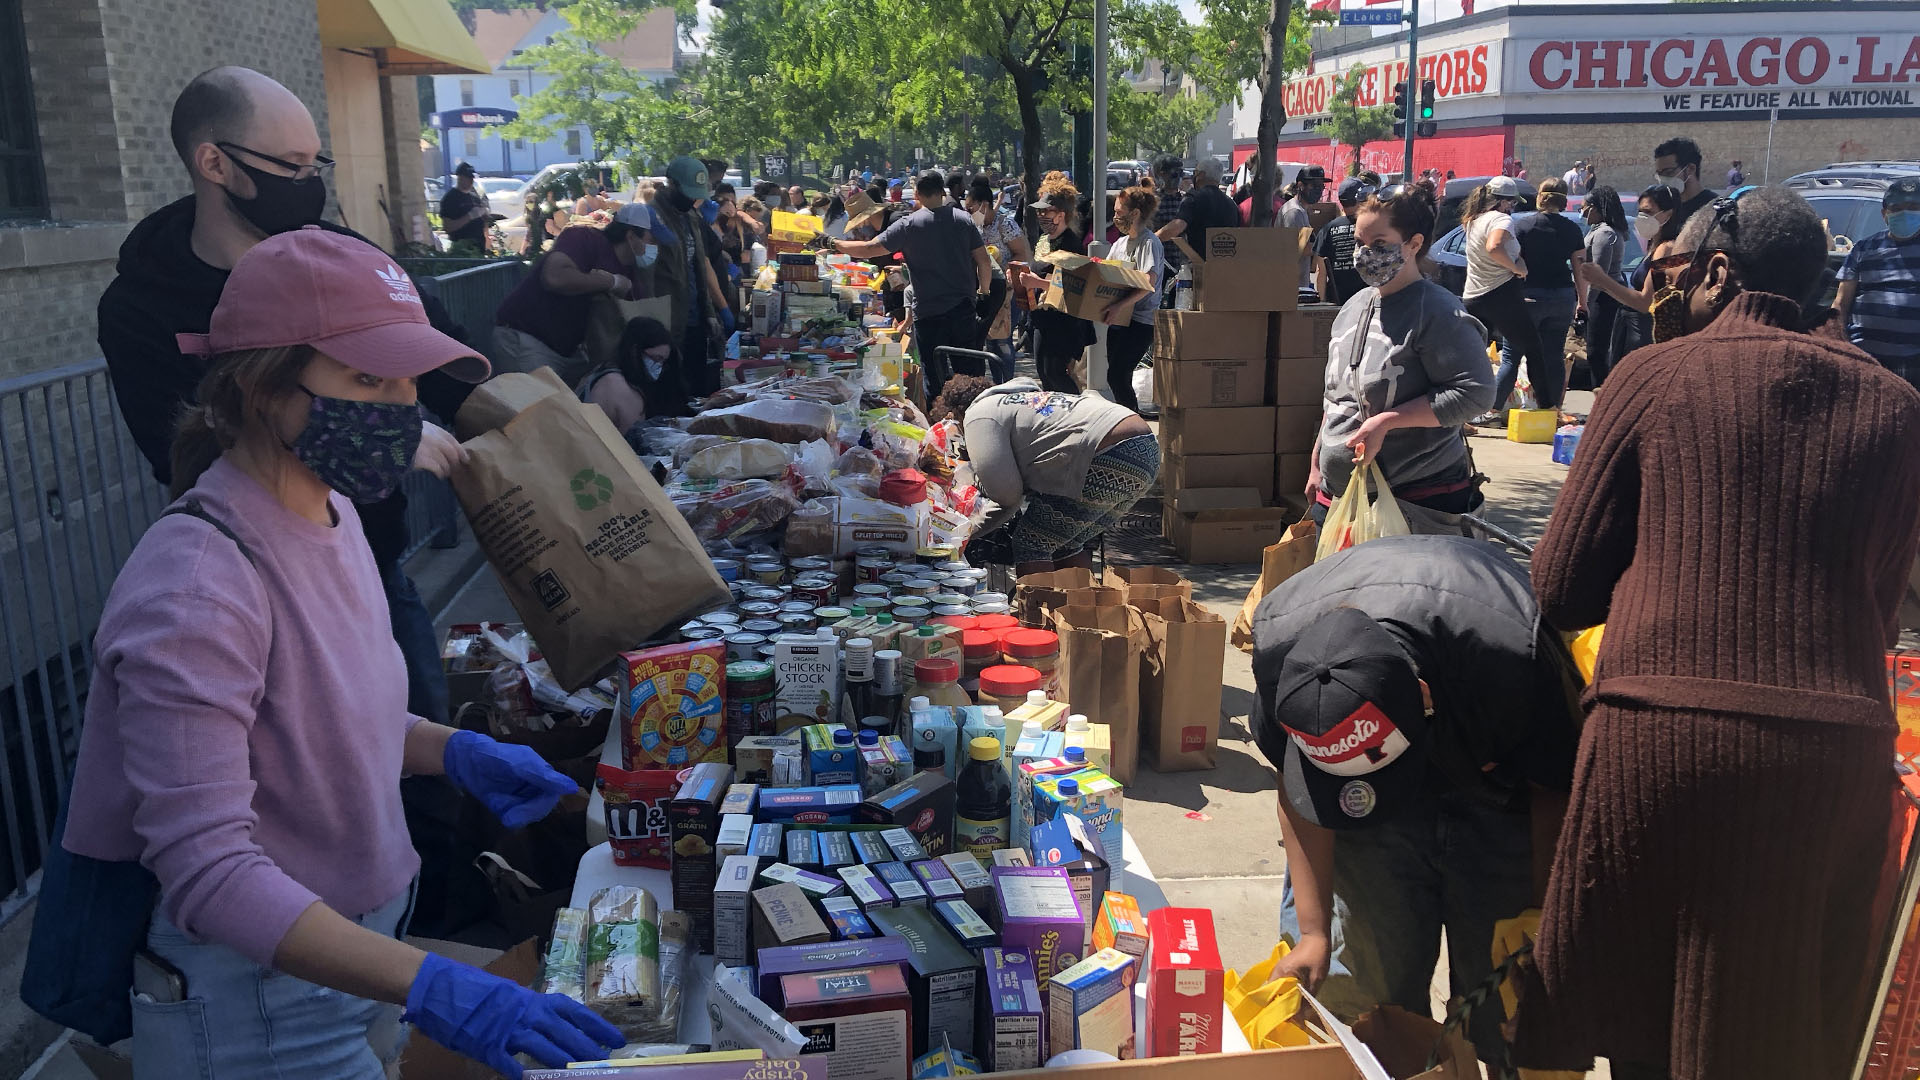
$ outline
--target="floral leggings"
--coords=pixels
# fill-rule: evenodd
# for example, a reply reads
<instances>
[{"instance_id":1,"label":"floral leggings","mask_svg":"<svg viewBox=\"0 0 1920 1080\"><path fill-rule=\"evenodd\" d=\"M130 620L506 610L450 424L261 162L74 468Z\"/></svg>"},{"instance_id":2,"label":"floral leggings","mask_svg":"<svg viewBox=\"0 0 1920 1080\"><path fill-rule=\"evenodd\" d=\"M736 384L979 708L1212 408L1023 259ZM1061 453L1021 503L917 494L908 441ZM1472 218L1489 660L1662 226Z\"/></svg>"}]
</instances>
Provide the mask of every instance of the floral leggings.
<instances>
[{"instance_id":1,"label":"floral leggings","mask_svg":"<svg viewBox=\"0 0 1920 1080\"><path fill-rule=\"evenodd\" d=\"M1057 558L1078 550L1122 518L1150 488L1159 470L1161 455L1155 436L1148 434L1124 439L1093 458L1079 498L1047 494L1032 494L1011 530L1012 556L1016 564Z\"/></svg>"}]
</instances>

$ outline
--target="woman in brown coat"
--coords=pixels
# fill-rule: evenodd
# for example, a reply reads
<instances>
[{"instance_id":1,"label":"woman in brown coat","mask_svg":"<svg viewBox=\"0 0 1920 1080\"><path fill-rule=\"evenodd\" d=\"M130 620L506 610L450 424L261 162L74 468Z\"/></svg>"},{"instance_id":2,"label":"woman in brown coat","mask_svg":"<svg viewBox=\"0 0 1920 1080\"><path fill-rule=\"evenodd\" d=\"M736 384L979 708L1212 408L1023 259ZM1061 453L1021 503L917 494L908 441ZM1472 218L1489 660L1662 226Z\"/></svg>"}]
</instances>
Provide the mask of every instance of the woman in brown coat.
<instances>
[{"instance_id":1,"label":"woman in brown coat","mask_svg":"<svg viewBox=\"0 0 1920 1080\"><path fill-rule=\"evenodd\" d=\"M1536 951L1537 969L1521 1008L1517 1061L1534 1067L1583 1068L1594 1054L1609 1056L1618 1080L1670 1076L1679 1080L1823 1080L1848 1076L1863 1033L1878 930L1870 911L1888 855L1894 729L1884 659L1920 532L1920 395L1839 336L1804 328L1802 308L1827 261L1822 223L1798 195L1760 187L1698 211L1669 257L1680 294L1655 305L1656 344L1627 357L1603 389L1531 569L1543 615L1563 631L1607 624Z\"/></svg>"}]
</instances>

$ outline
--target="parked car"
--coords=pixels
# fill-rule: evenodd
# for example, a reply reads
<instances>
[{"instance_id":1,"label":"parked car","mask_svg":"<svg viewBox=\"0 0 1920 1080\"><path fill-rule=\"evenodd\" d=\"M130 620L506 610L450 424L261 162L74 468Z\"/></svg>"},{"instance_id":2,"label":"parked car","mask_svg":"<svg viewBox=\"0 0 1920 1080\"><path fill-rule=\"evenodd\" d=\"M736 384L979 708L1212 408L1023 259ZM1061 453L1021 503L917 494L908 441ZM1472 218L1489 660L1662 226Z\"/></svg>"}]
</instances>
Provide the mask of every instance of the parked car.
<instances>
[{"instance_id":1,"label":"parked car","mask_svg":"<svg viewBox=\"0 0 1920 1080\"><path fill-rule=\"evenodd\" d=\"M750 193L753 181L750 175L746 171L736 168L730 168L724 173L723 181L734 186L737 193Z\"/></svg>"},{"instance_id":2,"label":"parked car","mask_svg":"<svg viewBox=\"0 0 1920 1080\"><path fill-rule=\"evenodd\" d=\"M1837 162L1824 168L1797 174L1782 182L1783 186L1802 195L1826 224L1830 235L1828 270L1821 292L1821 302L1830 306L1837 292L1837 273L1855 243L1886 230L1881 210L1887 186L1901 176L1920 175L1920 162L1912 161Z\"/></svg>"},{"instance_id":3,"label":"parked car","mask_svg":"<svg viewBox=\"0 0 1920 1080\"><path fill-rule=\"evenodd\" d=\"M525 181L512 177L487 176L476 178L475 185L487 198L494 212L512 216L520 211L526 187Z\"/></svg>"},{"instance_id":4,"label":"parked car","mask_svg":"<svg viewBox=\"0 0 1920 1080\"><path fill-rule=\"evenodd\" d=\"M1460 207L1470 193L1493 178L1489 176L1459 177L1445 181L1436 210L1436 232L1444 234L1460 223ZM1520 193L1520 210L1532 210L1537 189L1529 180L1517 180Z\"/></svg>"}]
</instances>

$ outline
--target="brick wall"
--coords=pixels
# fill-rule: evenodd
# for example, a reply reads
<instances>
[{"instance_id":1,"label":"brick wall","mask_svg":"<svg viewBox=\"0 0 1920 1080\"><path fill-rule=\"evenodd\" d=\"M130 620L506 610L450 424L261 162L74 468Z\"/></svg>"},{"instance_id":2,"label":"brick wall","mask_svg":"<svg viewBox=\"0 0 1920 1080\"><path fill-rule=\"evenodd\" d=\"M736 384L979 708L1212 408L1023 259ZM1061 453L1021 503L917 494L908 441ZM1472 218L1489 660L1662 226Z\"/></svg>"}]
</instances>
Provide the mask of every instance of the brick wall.
<instances>
[{"instance_id":1,"label":"brick wall","mask_svg":"<svg viewBox=\"0 0 1920 1080\"><path fill-rule=\"evenodd\" d=\"M109 260L0 271L0 379L90 359L100 355L95 340L95 306L99 296L113 276L113 263Z\"/></svg>"},{"instance_id":2,"label":"brick wall","mask_svg":"<svg viewBox=\"0 0 1920 1080\"><path fill-rule=\"evenodd\" d=\"M1766 171L1769 125L1764 121L1714 121L1688 116L1660 122L1558 125L1516 125L1513 138L1514 155L1524 161L1532 180L1563 173L1577 159L1595 163L1600 182L1636 192L1653 183L1652 151L1661 141L1679 134L1692 138L1702 147L1704 182L1716 190L1722 187L1730 161L1740 159L1749 182L1760 183ZM1776 182L1792 174L1840 161L1912 156L1912 148L1920 145L1920 117L1782 120L1774 128L1771 177Z\"/></svg>"}]
</instances>

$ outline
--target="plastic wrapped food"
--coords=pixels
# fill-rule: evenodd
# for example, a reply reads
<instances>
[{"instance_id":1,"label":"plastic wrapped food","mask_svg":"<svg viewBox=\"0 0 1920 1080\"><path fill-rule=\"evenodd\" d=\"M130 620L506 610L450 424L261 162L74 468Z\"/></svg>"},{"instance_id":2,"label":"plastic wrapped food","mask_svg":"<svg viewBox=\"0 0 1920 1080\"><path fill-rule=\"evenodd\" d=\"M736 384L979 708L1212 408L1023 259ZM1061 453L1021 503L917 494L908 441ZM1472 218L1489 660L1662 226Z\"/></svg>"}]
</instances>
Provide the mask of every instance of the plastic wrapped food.
<instances>
[{"instance_id":1,"label":"plastic wrapped food","mask_svg":"<svg viewBox=\"0 0 1920 1080\"><path fill-rule=\"evenodd\" d=\"M835 430L834 408L830 405L812 401L769 399L762 398L723 409L706 411L693 418L688 429L693 434L729 435L744 438L760 438L782 443L792 443L829 438Z\"/></svg>"},{"instance_id":2,"label":"plastic wrapped food","mask_svg":"<svg viewBox=\"0 0 1920 1080\"><path fill-rule=\"evenodd\" d=\"M831 493L833 489L831 481L836 462L834 448L823 439L799 444L792 448L792 465L802 494L811 496Z\"/></svg>"},{"instance_id":3,"label":"plastic wrapped food","mask_svg":"<svg viewBox=\"0 0 1920 1080\"><path fill-rule=\"evenodd\" d=\"M762 439L725 440L705 447L690 455L685 462L684 470L689 479L704 480L776 479L784 475L790 463L789 454L781 444Z\"/></svg>"},{"instance_id":4,"label":"plastic wrapped food","mask_svg":"<svg viewBox=\"0 0 1920 1080\"><path fill-rule=\"evenodd\" d=\"M660 943L660 914L655 900L646 890L630 886L612 886L594 893L588 908L590 923L586 936L584 1003L632 1039L632 1031L655 1021L661 1001Z\"/></svg>"},{"instance_id":5,"label":"plastic wrapped food","mask_svg":"<svg viewBox=\"0 0 1920 1080\"><path fill-rule=\"evenodd\" d=\"M557 993L578 1000L584 1000L586 939L589 926L588 911L576 908L561 908L556 912L552 936L543 961L542 972L538 988L540 993Z\"/></svg>"},{"instance_id":6,"label":"plastic wrapped food","mask_svg":"<svg viewBox=\"0 0 1920 1080\"><path fill-rule=\"evenodd\" d=\"M685 912L667 911L659 914L659 942L658 957L659 989L656 1006L651 1017L620 1029L630 1041L641 1043L666 1043L677 1040L685 995L685 982L690 972L692 956L698 951L692 940L692 920Z\"/></svg>"},{"instance_id":7,"label":"plastic wrapped food","mask_svg":"<svg viewBox=\"0 0 1920 1080\"><path fill-rule=\"evenodd\" d=\"M701 541L729 540L736 541L772 527L787 519L800 503L787 482L755 479L729 483L686 481L669 486L667 494Z\"/></svg>"},{"instance_id":8,"label":"plastic wrapped food","mask_svg":"<svg viewBox=\"0 0 1920 1080\"><path fill-rule=\"evenodd\" d=\"M714 968L709 1000L712 1028L711 1038L714 1050L760 1050L772 1058L795 1058L808 1044L808 1039L798 1028L755 996L747 969L721 965Z\"/></svg>"}]
</instances>

